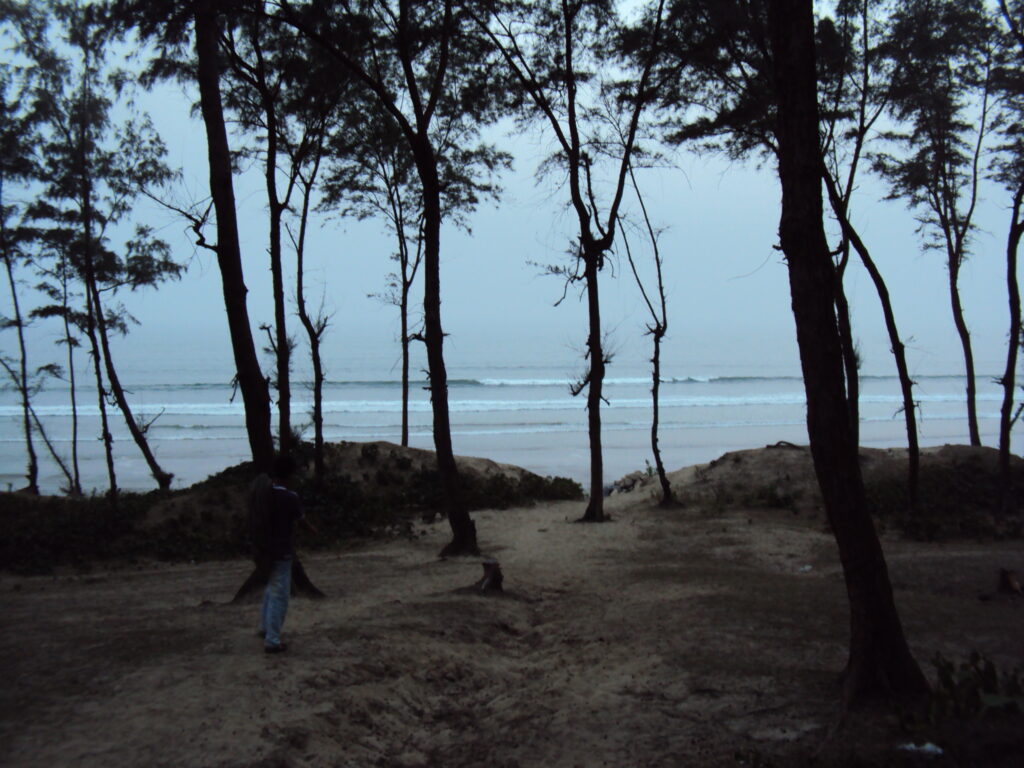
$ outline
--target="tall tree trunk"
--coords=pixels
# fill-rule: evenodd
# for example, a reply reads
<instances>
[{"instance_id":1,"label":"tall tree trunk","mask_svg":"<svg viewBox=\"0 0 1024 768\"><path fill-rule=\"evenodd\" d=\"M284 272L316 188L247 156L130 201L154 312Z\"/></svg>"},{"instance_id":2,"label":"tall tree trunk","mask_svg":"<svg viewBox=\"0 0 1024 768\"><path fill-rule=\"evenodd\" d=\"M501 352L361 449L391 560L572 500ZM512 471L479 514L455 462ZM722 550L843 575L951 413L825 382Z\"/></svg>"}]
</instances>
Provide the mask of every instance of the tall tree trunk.
<instances>
[{"instance_id":1,"label":"tall tree trunk","mask_svg":"<svg viewBox=\"0 0 1024 768\"><path fill-rule=\"evenodd\" d=\"M664 467L659 444L661 345L668 329L667 304L663 276L662 263L657 235L651 222L648 211L631 163L628 167L629 177L638 200L651 244L656 271L659 305L657 309L647 293L633 259L628 239L623 231L623 241L632 272L652 318L652 324L647 327L653 341L652 368L652 413L651 446L662 491L661 505L667 508L675 503L673 492Z\"/></svg>"},{"instance_id":2,"label":"tall tree trunk","mask_svg":"<svg viewBox=\"0 0 1024 768\"><path fill-rule=\"evenodd\" d=\"M964 317L958 286L958 278L961 264L951 254L949 262L949 283L951 306L955 325L962 347L965 365L966 385L966 400L970 445L975 446L981 446L981 441L977 417L976 400L976 386L974 360L969 330Z\"/></svg>"},{"instance_id":3,"label":"tall tree trunk","mask_svg":"<svg viewBox=\"0 0 1024 768\"><path fill-rule=\"evenodd\" d=\"M401 447L409 447L409 399L410 338L408 324L409 291L410 286L406 276L406 266L403 261L402 268L402 282L400 304L401 348L402 359L401 368L401 393L402 403L401 426Z\"/></svg>"},{"instance_id":4,"label":"tall tree trunk","mask_svg":"<svg viewBox=\"0 0 1024 768\"><path fill-rule=\"evenodd\" d=\"M102 373L101 352L96 332L95 309L92 298L92 293L87 290L86 295L86 334L90 344L90 351L93 361L93 368L97 389L98 405L101 421L101 436L104 447L109 483L108 495L112 503L116 505L117 501L118 491L113 453L113 438L110 432L108 416L106 406L106 392Z\"/></svg>"},{"instance_id":5,"label":"tall tree trunk","mask_svg":"<svg viewBox=\"0 0 1024 768\"><path fill-rule=\"evenodd\" d=\"M900 337L888 288L869 251L848 219L845 205L840 197L833 179L826 169L823 174L833 210L844 232L844 236L857 252L874 285L880 301L900 384L908 444L908 503L911 511L916 511L919 497L920 453L915 405L912 392L913 384L906 359L905 346Z\"/></svg>"},{"instance_id":6,"label":"tall tree trunk","mask_svg":"<svg viewBox=\"0 0 1024 768\"><path fill-rule=\"evenodd\" d=\"M603 507L604 494L603 477L603 457L600 410L603 394L603 383L605 372L605 359L602 345L599 291L599 272L601 253L584 253L585 275L589 324L587 348L590 364L587 380L588 393L587 397L588 429L590 452L590 497L587 507L581 520L588 522L603 522L605 518Z\"/></svg>"},{"instance_id":7,"label":"tall tree trunk","mask_svg":"<svg viewBox=\"0 0 1024 768\"><path fill-rule=\"evenodd\" d=\"M1000 416L999 457L999 475L1001 504L1004 512L1009 513L1015 511L1016 501L1010 471L1010 439L1017 358L1021 339L1021 306L1019 286L1017 276L1018 249L1024 230L1024 223L1021 219L1021 210L1024 199L1024 184L1017 188L1013 198L1011 221L1006 247L1007 279L1010 321L1006 367L1001 381L1004 393Z\"/></svg>"},{"instance_id":8,"label":"tall tree trunk","mask_svg":"<svg viewBox=\"0 0 1024 768\"><path fill-rule=\"evenodd\" d=\"M95 283L93 256L92 209L91 178L88 170L89 166L86 155L87 143L87 127L84 122L79 126L81 133L79 137L80 166L83 170L81 182L82 230L84 252L82 256L82 275L86 298L86 329L89 340L93 363L101 421L102 439L104 443L109 482L109 497L112 504L117 505L118 492L113 454L113 438L110 432L106 403L107 392L103 381L101 349L97 336L97 330L103 310L95 302L96 295L92 289ZM88 100L88 80L82 83Z\"/></svg>"},{"instance_id":9,"label":"tall tree trunk","mask_svg":"<svg viewBox=\"0 0 1024 768\"><path fill-rule=\"evenodd\" d=\"M168 490L174 475L165 471L161 468L150 448L144 432L135 419L118 377L110 349L107 327L99 291L93 277L85 287L92 293L98 333L110 390L125 420L128 430L143 456L160 490Z\"/></svg>"},{"instance_id":10,"label":"tall tree trunk","mask_svg":"<svg viewBox=\"0 0 1024 768\"><path fill-rule=\"evenodd\" d=\"M75 494L75 480L71 472L63 459L57 451L55 446L47 434L43 423L39 418L33 407L30 404L29 408L31 417L35 428L54 461L58 466L66 478L68 485L65 490L70 494Z\"/></svg>"},{"instance_id":11,"label":"tall tree trunk","mask_svg":"<svg viewBox=\"0 0 1024 768\"><path fill-rule=\"evenodd\" d=\"M99 277L96 273L96 255L94 233L93 185L88 154L89 126L83 121L80 127L80 167L82 171L80 195L83 254L82 274L84 287L90 299L94 354L101 351L110 391L124 418L130 434L140 450L161 490L168 490L173 476L160 467L150 449L143 433L134 418L117 375L110 349L106 318L98 286ZM87 105L90 98L89 81L85 79L83 83L84 96ZM100 349L96 350L95 345L97 332Z\"/></svg>"},{"instance_id":12,"label":"tall tree trunk","mask_svg":"<svg viewBox=\"0 0 1024 768\"><path fill-rule=\"evenodd\" d=\"M836 278L836 313L842 350L847 406L851 431L851 438L859 447L859 373L856 346L853 336L849 305L844 289L843 270L839 269Z\"/></svg>"},{"instance_id":13,"label":"tall tree trunk","mask_svg":"<svg viewBox=\"0 0 1024 768\"><path fill-rule=\"evenodd\" d=\"M64 329L64 342L67 346L68 354L68 361L67 365L71 414L71 460L72 478L69 492L76 496L82 494L81 479L78 452L78 440L79 424L77 404L77 387L76 370L74 358L74 350L77 344L71 331L68 283L67 263L63 255L60 262L63 312L62 317Z\"/></svg>"},{"instance_id":14,"label":"tall tree trunk","mask_svg":"<svg viewBox=\"0 0 1024 768\"><path fill-rule=\"evenodd\" d=\"M16 385L22 401L23 429L27 455L26 477L28 484L26 490L32 494L39 495L38 478L38 460L33 443L32 434L31 407L27 363L27 353L24 335L23 321L18 298L17 285L14 275L13 259L8 250L6 225L0 219L0 242L11 294L14 315L13 322L17 332L19 356ZM0 196L2 196L2 181L0 181Z\"/></svg>"},{"instance_id":15,"label":"tall tree trunk","mask_svg":"<svg viewBox=\"0 0 1024 768\"><path fill-rule=\"evenodd\" d=\"M318 328L314 328L314 332L311 337L311 360L313 372L313 395L314 399L312 417L314 429L314 473L317 480L322 480L325 474L325 450L323 424L323 400L324 374L320 346L321 337L325 326L322 325Z\"/></svg>"},{"instance_id":16,"label":"tall tree trunk","mask_svg":"<svg viewBox=\"0 0 1024 768\"><path fill-rule=\"evenodd\" d=\"M814 49L813 9L811 0L770 0L768 7L769 34L774 63L774 87L778 109L776 127L782 200L779 235L788 266L792 302L808 404L807 421L814 466L841 559L851 610L850 653L843 686L844 702L848 704L873 690L882 689L897 695L921 694L929 686L909 650L895 605L884 556L866 505L856 446L852 440L844 388L842 351L835 314L835 271L823 228Z\"/></svg>"},{"instance_id":17,"label":"tall tree trunk","mask_svg":"<svg viewBox=\"0 0 1024 768\"><path fill-rule=\"evenodd\" d=\"M440 255L441 196L435 156L426 136L421 136L415 154L423 189L424 239L424 333L428 364L433 421L433 433L438 469L447 504L447 512L453 538L442 550L441 556L479 553L475 525L466 509L462 498L460 478L452 447L448 401L447 376L443 354L444 335L441 320Z\"/></svg>"},{"instance_id":18,"label":"tall tree trunk","mask_svg":"<svg viewBox=\"0 0 1024 768\"><path fill-rule=\"evenodd\" d=\"M217 226L217 257L222 279L224 300L238 381L245 408L247 432L254 463L258 471L270 471L274 453L271 427L269 394L266 381L260 368L247 311L246 289L242 267L233 189L231 162L220 95L216 14L212 0L197 0L194 19L196 36L197 78L200 94L200 104L207 135L211 194L216 212Z\"/></svg>"},{"instance_id":19,"label":"tall tree trunk","mask_svg":"<svg viewBox=\"0 0 1024 768\"><path fill-rule=\"evenodd\" d=\"M265 167L265 178L270 218L269 245L275 320L274 344L279 424L279 449L282 454L288 454L292 449L293 435L290 418L290 358L291 348L287 333L285 297L282 265L281 222L286 203L279 200L276 181L277 169L277 122L273 102L264 88L262 93L265 117L267 121L267 155Z\"/></svg>"},{"instance_id":20,"label":"tall tree trunk","mask_svg":"<svg viewBox=\"0 0 1024 768\"><path fill-rule=\"evenodd\" d=\"M665 328L663 324L657 323L652 331L653 343L652 368L652 414L651 443L660 484L662 489L662 496L661 505L666 507L674 505L675 501L671 485L668 479L661 453L659 443L660 382L660 374L661 342L665 334Z\"/></svg>"},{"instance_id":21,"label":"tall tree trunk","mask_svg":"<svg viewBox=\"0 0 1024 768\"><path fill-rule=\"evenodd\" d=\"M313 411L312 415L314 430L314 473L317 480L321 480L325 474L323 424L323 393L324 375L320 349L321 340L328 324L321 314L315 322L308 313L304 290L304 252L311 194L321 159L318 153L308 179L303 179L303 201L300 219L298 240L295 244L296 254L296 294L297 312L308 337L313 374Z\"/></svg>"}]
</instances>

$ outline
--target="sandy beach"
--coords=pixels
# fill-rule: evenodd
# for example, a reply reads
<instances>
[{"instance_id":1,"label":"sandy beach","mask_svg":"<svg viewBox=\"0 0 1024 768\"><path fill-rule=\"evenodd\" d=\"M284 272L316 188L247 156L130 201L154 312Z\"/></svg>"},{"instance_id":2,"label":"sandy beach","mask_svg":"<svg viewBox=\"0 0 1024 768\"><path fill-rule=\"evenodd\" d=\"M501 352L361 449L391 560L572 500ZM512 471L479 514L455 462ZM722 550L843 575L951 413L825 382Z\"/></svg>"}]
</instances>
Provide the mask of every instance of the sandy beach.
<instances>
[{"instance_id":1,"label":"sandy beach","mask_svg":"<svg viewBox=\"0 0 1024 768\"><path fill-rule=\"evenodd\" d=\"M0 575L0 607L7 627L0 640L0 764L23 766L624 766L842 764L918 764L900 747L913 741L891 710L868 707L840 718L837 683L847 648L848 607L834 543L812 498L802 495L806 474L786 469L795 501L784 510L711 502L707 479L745 476L753 485L778 472L778 451L763 449L673 474L676 489L690 489L691 504L671 511L658 508L650 481L608 499L611 523L576 525L582 501L474 513L483 553L501 562L506 593L488 597L465 590L481 576L480 558L437 559L449 534L446 522L416 523L411 538L365 541L341 550L304 554L307 570L327 598L293 600L286 625L287 654L267 657L256 634L257 605L228 603L251 567L245 560L174 564L146 563L37 577ZM1006 670L1023 663L1024 599L997 591L999 568L1024 568L1021 541L920 543L888 532L884 544L901 614L915 655L932 680L935 653L958 661L977 650ZM1001 765L1020 748L1020 724L986 737L989 760L967 764ZM947 749L969 754L982 741L946 726Z\"/></svg>"}]
</instances>

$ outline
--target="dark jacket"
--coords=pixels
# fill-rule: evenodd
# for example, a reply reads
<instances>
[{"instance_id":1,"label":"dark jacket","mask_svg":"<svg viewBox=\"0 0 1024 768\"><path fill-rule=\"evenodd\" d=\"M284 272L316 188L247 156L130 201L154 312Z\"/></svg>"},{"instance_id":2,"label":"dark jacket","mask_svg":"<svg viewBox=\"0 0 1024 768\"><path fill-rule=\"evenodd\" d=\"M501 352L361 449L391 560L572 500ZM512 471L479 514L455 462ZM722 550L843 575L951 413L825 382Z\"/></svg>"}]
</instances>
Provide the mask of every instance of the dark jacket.
<instances>
[{"instance_id":1,"label":"dark jacket","mask_svg":"<svg viewBox=\"0 0 1024 768\"><path fill-rule=\"evenodd\" d=\"M279 560L292 556L293 552L294 524L305 516L297 494L279 485L274 485L272 491L274 501L270 516L270 520L267 555L272 559Z\"/></svg>"}]
</instances>

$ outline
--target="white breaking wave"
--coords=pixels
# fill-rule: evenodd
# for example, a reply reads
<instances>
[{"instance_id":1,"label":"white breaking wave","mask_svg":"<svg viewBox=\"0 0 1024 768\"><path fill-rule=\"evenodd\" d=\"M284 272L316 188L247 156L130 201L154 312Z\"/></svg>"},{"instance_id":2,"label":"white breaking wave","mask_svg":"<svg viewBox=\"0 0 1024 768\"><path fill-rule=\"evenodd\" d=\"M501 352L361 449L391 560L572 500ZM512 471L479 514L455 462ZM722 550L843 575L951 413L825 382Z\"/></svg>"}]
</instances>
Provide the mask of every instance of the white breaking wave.
<instances>
[{"instance_id":1,"label":"white breaking wave","mask_svg":"<svg viewBox=\"0 0 1024 768\"><path fill-rule=\"evenodd\" d=\"M660 406L665 409L694 408L740 408L756 406L802 406L806 404L804 392L724 396L703 395L695 396L669 396L660 398ZM515 412L575 410L583 406L584 400L566 395L560 398L528 399L449 399L449 410L453 413ZM231 402L137 404L132 407L133 412L144 419L159 416L185 416L232 419L244 416L243 403ZM376 400L330 400L323 403L324 414L401 413L401 402L397 399ZM604 410L651 408L651 397L617 398L611 395ZM914 400L919 403L961 403L964 399L961 393L917 394ZM898 394L861 395L861 404L902 406L902 400ZM34 408L39 417L71 417L71 407L66 405L39 405ZM430 401L419 399L409 402L410 413L430 413ZM0 418L21 418L21 407L16 405L1 405ZM79 417L99 417L99 410L96 405L79 405ZM978 403L1001 402L1002 396L999 392L978 393ZM293 401L293 414L304 414L312 410L312 402ZM116 408L111 408L108 413L117 414Z\"/></svg>"}]
</instances>

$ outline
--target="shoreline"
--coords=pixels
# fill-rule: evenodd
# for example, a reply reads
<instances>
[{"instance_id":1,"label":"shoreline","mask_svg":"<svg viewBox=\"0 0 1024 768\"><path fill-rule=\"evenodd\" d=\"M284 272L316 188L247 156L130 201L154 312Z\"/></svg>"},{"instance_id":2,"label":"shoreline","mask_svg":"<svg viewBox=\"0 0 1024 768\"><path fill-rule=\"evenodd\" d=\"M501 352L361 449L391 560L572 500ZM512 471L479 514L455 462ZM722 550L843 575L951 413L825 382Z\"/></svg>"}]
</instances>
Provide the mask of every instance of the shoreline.
<instances>
[{"instance_id":1,"label":"shoreline","mask_svg":"<svg viewBox=\"0 0 1024 768\"><path fill-rule=\"evenodd\" d=\"M457 456L481 458L518 466L542 476L567 477L589 488L589 441L585 430L555 433L491 434L460 434L456 426L452 434ZM677 427L660 430L659 443L668 472L709 462L728 452L761 447L783 441L801 445L807 444L806 426L802 425L744 425L733 427ZM184 490L214 474L251 458L247 441L236 438L206 438L202 440L153 441L153 447L163 469L175 474L172 490ZM653 466L649 427L603 432L604 483L606 487L628 474L646 468L645 459ZM134 444L122 438L114 444L119 489L134 492L146 492L156 489L147 466ZM899 419L888 421L865 421L861 427L861 446L868 448L897 448L906 446L905 424ZM24 486L24 445L15 441L0 443L0 490L16 490ZM958 420L922 420L919 439L922 448L967 442L965 430ZM86 492L102 493L105 487L106 469L101 446L97 440L83 445L81 468ZM63 478L55 464L37 448L41 461L39 483L44 494L60 494ZM998 419L980 418L984 445L998 445ZM412 435L409 446L432 451L434 447L430 435ZM345 442L397 441L397 437L382 436ZM1022 437L1017 436L1011 449L1018 454Z\"/></svg>"}]
</instances>

